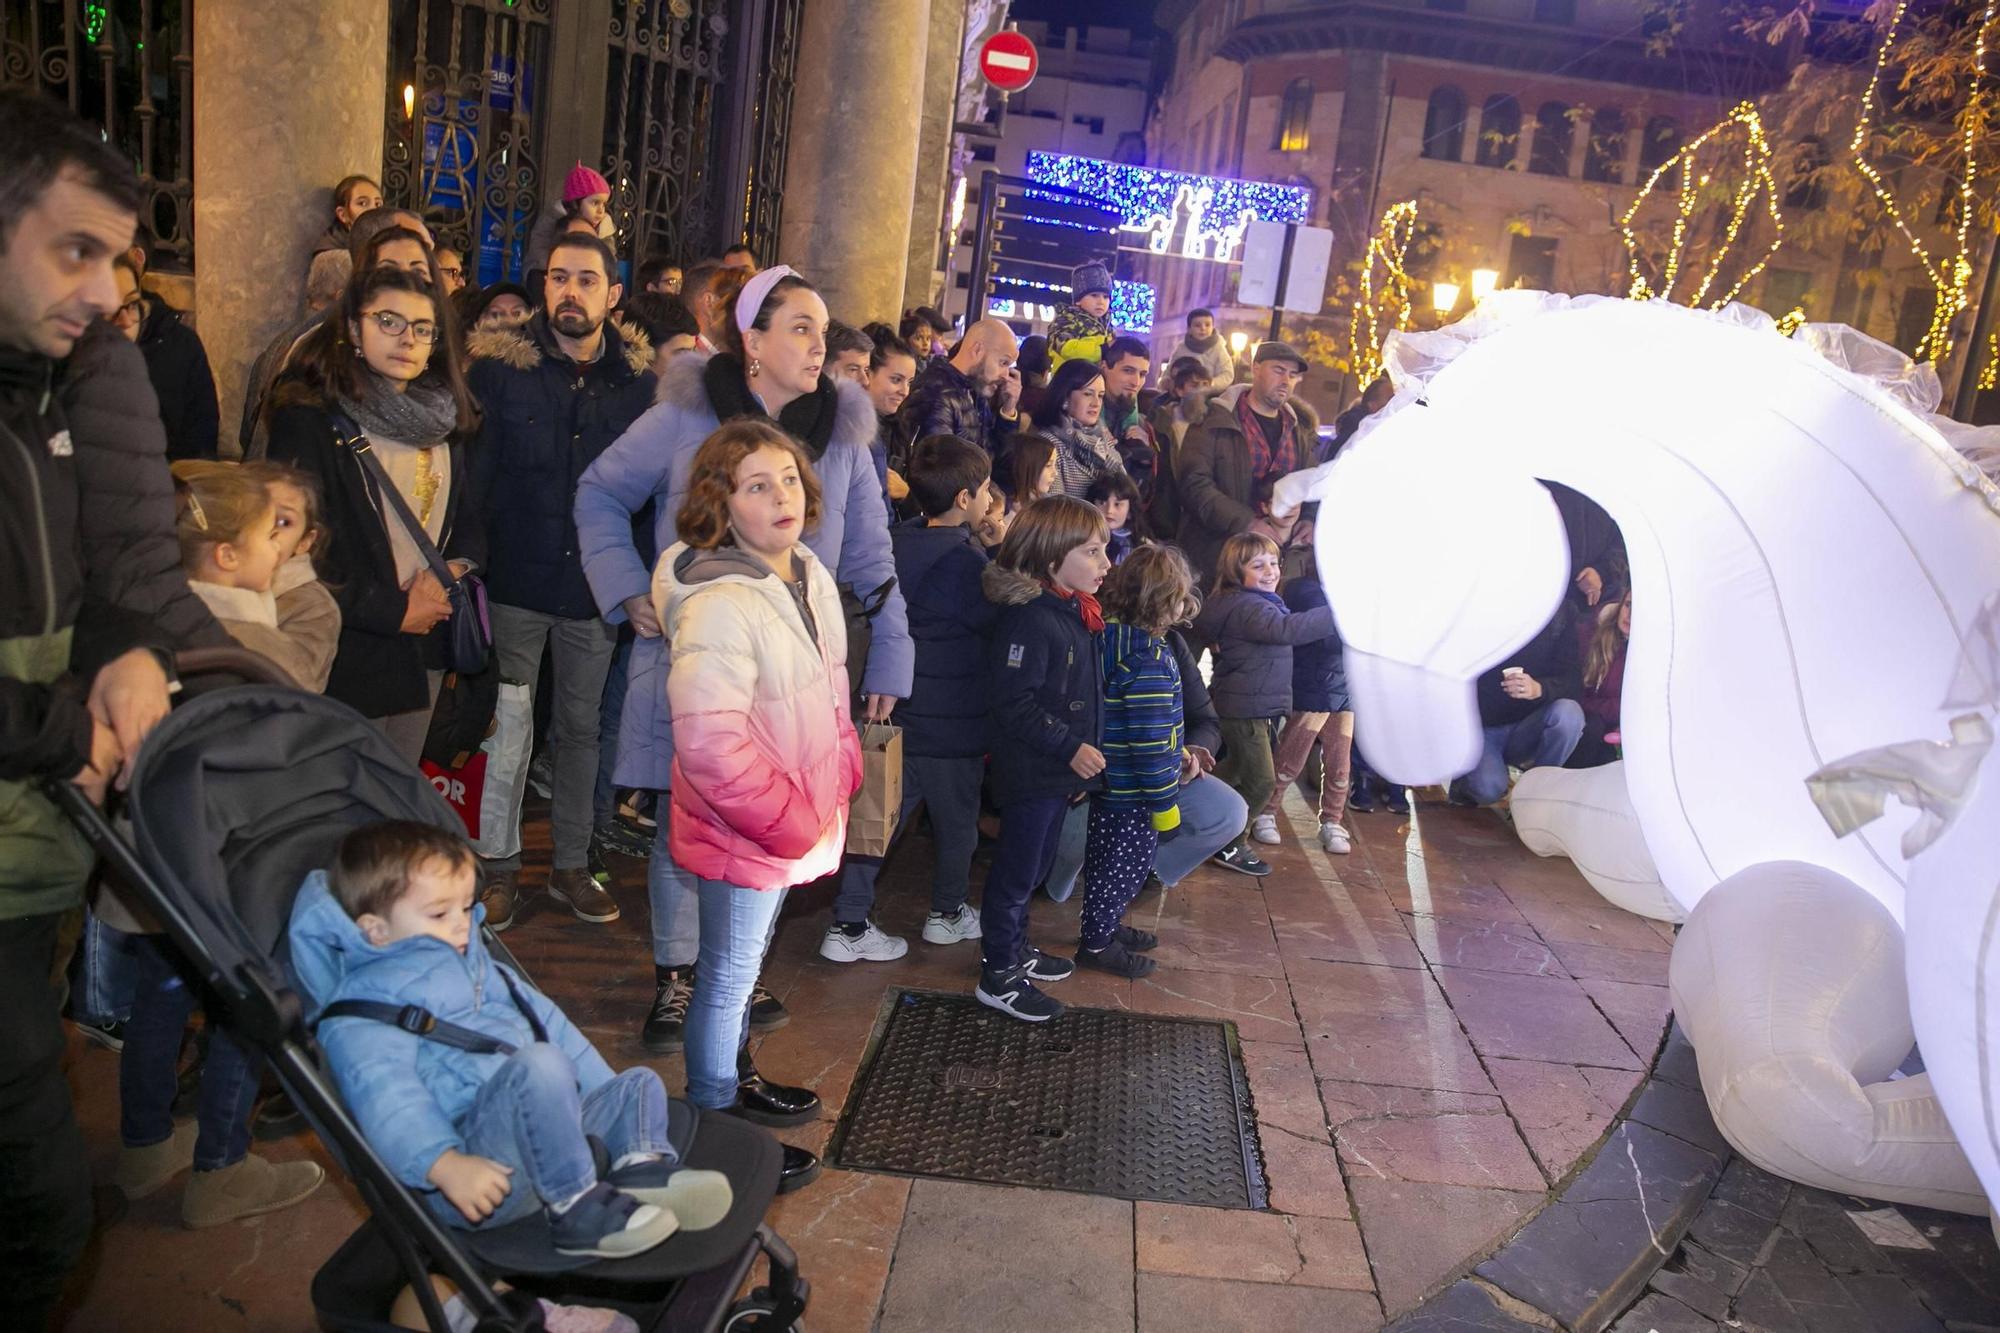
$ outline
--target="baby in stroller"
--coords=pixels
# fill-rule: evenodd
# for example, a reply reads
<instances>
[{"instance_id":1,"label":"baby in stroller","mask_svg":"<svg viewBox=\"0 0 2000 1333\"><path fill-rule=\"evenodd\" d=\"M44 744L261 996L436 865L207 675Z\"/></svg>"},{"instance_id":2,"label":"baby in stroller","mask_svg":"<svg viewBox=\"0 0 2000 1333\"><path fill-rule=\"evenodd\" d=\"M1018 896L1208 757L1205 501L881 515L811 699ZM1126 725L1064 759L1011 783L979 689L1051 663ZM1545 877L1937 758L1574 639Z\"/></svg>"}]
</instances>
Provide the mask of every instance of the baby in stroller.
<instances>
[{"instance_id":1,"label":"baby in stroller","mask_svg":"<svg viewBox=\"0 0 2000 1333\"><path fill-rule=\"evenodd\" d=\"M480 933L474 857L462 839L429 824L386 820L356 828L341 841L331 872L313 872L294 903L289 929L293 967L317 1013L319 1041L346 1102L371 1145L443 1223L465 1229L498 1227L546 1209L555 1249L564 1254L619 1259L654 1248L680 1228L703 1230L723 1220L732 1202L731 1184L721 1172L677 1169L664 1086L655 1071L641 1067L617 1074L549 999L488 953ZM610 1164L603 1173L591 1139L601 1141Z\"/></svg>"}]
</instances>

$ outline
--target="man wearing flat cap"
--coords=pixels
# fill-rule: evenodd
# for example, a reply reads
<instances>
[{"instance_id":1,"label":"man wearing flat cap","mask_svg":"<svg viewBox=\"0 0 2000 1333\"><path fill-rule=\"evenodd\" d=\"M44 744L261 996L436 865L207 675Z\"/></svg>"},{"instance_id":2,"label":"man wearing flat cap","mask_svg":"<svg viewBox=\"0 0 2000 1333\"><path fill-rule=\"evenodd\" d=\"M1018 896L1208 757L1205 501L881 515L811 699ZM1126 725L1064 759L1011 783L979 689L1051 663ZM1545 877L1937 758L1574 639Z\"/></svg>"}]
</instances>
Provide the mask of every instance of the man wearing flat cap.
<instances>
[{"instance_id":1,"label":"man wearing flat cap","mask_svg":"<svg viewBox=\"0 0 2000 1333\"><path fill-rule=\"evenodd\" d=\"M1207 587L1223 542L1268 516L1272 489L1279 477L1312 464L1318 443L1318 418L1310 406L1295 394L1307 368L1304 359L1286 343L1267 340L1256 349L1251 383L1231 386L1211 396L1204 416L1186 431L1177 466L1181 510L1180 544Z\"/></svg>"}]
</instances>

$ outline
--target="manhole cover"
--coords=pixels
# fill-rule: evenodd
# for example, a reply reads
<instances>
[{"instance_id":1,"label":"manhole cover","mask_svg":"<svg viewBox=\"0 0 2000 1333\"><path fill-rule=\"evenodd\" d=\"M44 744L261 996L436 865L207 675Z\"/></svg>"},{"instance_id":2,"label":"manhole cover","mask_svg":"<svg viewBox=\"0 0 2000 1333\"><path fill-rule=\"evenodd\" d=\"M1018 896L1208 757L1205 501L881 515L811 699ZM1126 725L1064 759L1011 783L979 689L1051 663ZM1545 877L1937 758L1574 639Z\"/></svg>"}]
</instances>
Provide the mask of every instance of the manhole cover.
<instances>
[{"instance_id":1,"label":"manhole cover","mask_svg":"<svg viewBox=\"0 0 2000 1333\"><path fill-rule=\"evenodd\" d=\"M828 1153L838 1167L1067 1190L1124 1198L1250 1209L1265 1207L1266 1195L1239 1052L1228 1024L1073 1007L1052 1023L1036 1026L1003 1017L967 995L892 990Z\"/></svg>"}]
</instances>

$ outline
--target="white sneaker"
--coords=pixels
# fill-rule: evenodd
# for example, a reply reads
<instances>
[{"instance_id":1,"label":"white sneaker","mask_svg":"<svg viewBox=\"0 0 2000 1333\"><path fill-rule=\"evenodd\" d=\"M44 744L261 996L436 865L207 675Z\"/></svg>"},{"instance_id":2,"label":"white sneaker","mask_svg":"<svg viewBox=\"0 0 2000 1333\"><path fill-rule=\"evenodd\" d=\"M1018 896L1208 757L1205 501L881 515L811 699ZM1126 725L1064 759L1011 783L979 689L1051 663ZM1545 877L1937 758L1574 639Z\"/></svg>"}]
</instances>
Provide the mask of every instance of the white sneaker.
<instances>
[{"instance_id":1,"label":"white sneaker","mask_svg":"<svg viewBox=\"0 0 2000 1333\"><path fill-rule=\"evenodd\" d=\"M962 904L956 912L948 916L930 913L921 934L925 942L936 945L947 945L983 938L979 914L970 904Z\"/></svg>"},{"instance_id":2,"label":"white sneaker","mask_svg":"<svg viewBox=\"0 0 2000 1333\"><path fill-rule=\"evenodd\" d=\"M1320 826L1319 840L1326 853L1344 855L1351 852L1351 841L1349 833L1340 823L1333 821L1323 821Z\"/></svg>"},{"instance_id":3,"label":"white sneaker","mask_svg":"<svg viewBox=\"0 0 2000 1333\"><path fill-rule=\"evenodd\" d=\"M1251 835L1257 841L1264 844L1273 845L1279 844L1281 840L1276 824L1275 816L1271 814L1260 814L1253 819L1251 826Z\"/></svg>"},{"instance_id":4,"label":"white sneaker","mask_svg":"<svg viewBox=\"0 0 2000 1333\"><path fill-rule=\"evenodd\" d=\"M820 956L840 964L861 961L890 961L903 957L908 949L907 940L883 933L870 919L859 935L850 935L837 925L830 926L819 949Z\"/></svg>"}]
</instances>

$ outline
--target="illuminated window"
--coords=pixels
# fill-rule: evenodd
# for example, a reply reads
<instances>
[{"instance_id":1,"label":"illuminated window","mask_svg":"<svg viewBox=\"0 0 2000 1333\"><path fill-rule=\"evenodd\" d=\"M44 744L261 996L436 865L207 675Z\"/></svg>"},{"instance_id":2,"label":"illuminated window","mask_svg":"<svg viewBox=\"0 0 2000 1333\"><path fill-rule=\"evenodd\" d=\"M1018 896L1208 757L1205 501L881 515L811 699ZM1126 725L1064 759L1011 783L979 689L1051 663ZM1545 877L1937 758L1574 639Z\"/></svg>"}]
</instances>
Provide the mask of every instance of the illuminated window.
<instances>
[{"instance_id":1,"label":"illuminated window","mask_svg":"<svg viewBox=\"0 0 2000 1333\"><path fill-rule=\"evenodd\" d=\"M1627 126L1625 113L1618 107L1605 107L1596 111L1591 119L1583 175L1586 180L1620 184L1623 179L1623 164L1626 156Z\"/></svg>"},{"instance_id":2,"label":"illuminated window","mask_svg":"<svg viewBox=\"0 0 2000 1333\"><path fill-rule=\"evenodd\" d=\"M1573 139L1573 129L1567 104L1556 101L1542 103L1538 110L1527 170L1535 173L1554 176L1567 176Z\"/></svg>"},{"instance_id":3,"label":"illuminated window","mask_svg":"<svg viewBox=\"0 0 2000 1333\"><path fill-rule=\"evenodd\" d=\"M1428 98L1421 156L1428 159L1456 162L1461 161L1466 113L1466 102L1463 94L1455 87L1444 86L1434 90Z\"/></svg>"},{"instance_id":4,"label":"illuminated window","mask_svg":"<svg viewBox=\"0 0 2000 1333\"><path fill-rule=\"evenodd\" d=\"M1285 152L1306 152L1310 144L1310 122L1314 93L1312 82L1303 78L1293 80L1284 91L1272 145L1274 150Z\"/></svg>"},{"instance_id":5,"label":"illuminated window","mask_svg":"<svg viewBox=\"0 0 2000 1333\"><path fill-rule=\"evenodd\" d=\"M1515 162L1521 126L1521 112L1517 100L1511 95L1497 94L1487 98L1483 104L1476 160L1479 165L1500 168L1510 167Z\"/></svg>"}]
</instances>

